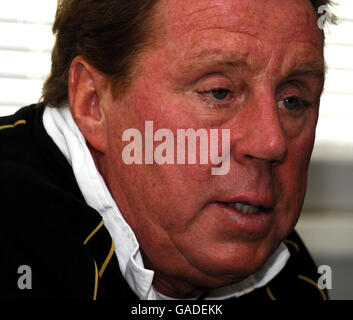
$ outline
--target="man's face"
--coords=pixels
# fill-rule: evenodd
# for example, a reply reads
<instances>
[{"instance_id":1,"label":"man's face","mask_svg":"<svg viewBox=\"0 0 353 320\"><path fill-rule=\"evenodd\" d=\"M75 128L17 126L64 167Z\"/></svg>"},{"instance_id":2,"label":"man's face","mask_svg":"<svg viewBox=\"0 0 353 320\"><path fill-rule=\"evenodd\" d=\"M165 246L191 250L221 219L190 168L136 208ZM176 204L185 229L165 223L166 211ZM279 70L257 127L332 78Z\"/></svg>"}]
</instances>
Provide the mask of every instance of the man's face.
<instances>
[{"instance_id":1,"label":"man's face","mask_svg":"<svg viewBox=\"0 0 353 320\"><path fill-rule=\"evenodd\" d=\"M319 98L323 84L323 51L321 34L316 25L316 16L308 0L283 1L227 0L206 1L166 0L156 4L159 38L153 46L141 55L136 68L137 75L126 95L113 101L111 97L105 98L108 148L101 171L124 216L134 231L140 244L146 266L156 271L155 287L163 293L176 296L191 295L203 287L216 287L239 281L259 269L293 228L299 216L305 193L307 170L313 145L319 105ZM122 151L128 143L121 140L125 129L136 128L143 134L146 120L153 121L155 131L161 128L170 129L177 138L177 129L218 129L221 137L221 129L230 129L230 170L226 175L211 175L212 164L159 164L126 165L122 159ZM242 212L242 203L252 204L256 213L246 214ZM154 142L155 147L162 142Z\"/></svg>"}]
</instances>

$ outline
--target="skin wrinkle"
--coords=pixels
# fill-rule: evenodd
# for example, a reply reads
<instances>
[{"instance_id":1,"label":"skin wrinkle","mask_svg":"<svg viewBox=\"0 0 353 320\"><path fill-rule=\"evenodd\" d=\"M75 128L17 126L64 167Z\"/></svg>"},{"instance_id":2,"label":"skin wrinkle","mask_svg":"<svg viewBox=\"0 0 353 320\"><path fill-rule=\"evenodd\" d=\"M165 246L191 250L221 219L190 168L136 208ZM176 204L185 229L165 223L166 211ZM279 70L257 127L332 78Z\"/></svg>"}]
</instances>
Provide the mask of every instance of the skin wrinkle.
<instances>
[{"instance_id":1,"label":"skin wrinkle","mask_svg":"<svg viewBox=\"0 0 353 320\"><path fill-rule=\"evenodd\" d=\"M245 19L247 23L247 27L242 25L243 24L238 25L238 32L250 35L258 38L259 32L252 32L246 29L246 28L250 29L255 28L259 25L263 26L263 28L270 30L276 29L276 28L280 30L281 26L277 26L274 22L268 27L269 18L266 19L266 12L270 11L272 15L271 20L276 21L276 14L273 9L273 4L264 5L265 8L261 10L263 12L259 12L260 10L252 8L247 4L245 2L245 8L242 10L236 9L237 4L234 3L228 6L220 1L218 6L216 6L202 10L197 10L193 13L197 14L199 12L210 11L214 8L218 8L222 13L215 15L203 17L203 20L206 25L204 29L208 30L211 23L210 19L215 18L220 18L224 21L230 20L231 22L236 21L236 22ZM308 21L312 22L312 18L315 13L312 7L310 6L311 11L310 13L305 9L301 9L302 13L298 13ZM235 8L237 13L237 14L231 17L225 13ZM213 29L227 30L233 32L232 28L224 27L220 27L218 26ZM291 42L292 38L289 33L288 35L284 34L288 39L285 41ZM297 28L300 28L302 26L295 23L292 24ZM288 19L292 19L292 14L287 14ZM175 24L176 28L177 29L182 25ZM256 21L256 24L252 24L252 21ZM239 6L244 4L242 2ZM198 29L202 31L202 28ZM294 28L291 28L291 32ZM190 16L193 12L189 14ZM272 40L271 38L267 40ZM188 28L188 25L185 27Z\"/></svg>"},{"instance_id":2,"label":"skin wrinkle","mask_svg":"<svg viewBox=\"0 0 353 320\"><path fill-rule=\"evenodd\" d=\"M198 15L205 12L213 10L213 9L217 9L219 7L215 6L210 6L210 7L203 9L197 10L190 13L185 14L185 17L192 17L194 15Z\"/></svg>"},{"instance_id":3,"label":"skin wrinkle","mask_svg":"<svg viewBox=\"0 0 353 320\"><path fill-rule=\"evenodd\" d=\"M104 127L108 152L95 152L97 166L125 218L135 233L140 245L146 267L155 271L154 287L162 293L175 297L193 297L208 288L214 288L240 281L259 269L270 255L293 228L299 216L306 185L306 173L314 140L318 106L313 105L299 112L286 110L280 102L288 96L298 96L301 92L297 87L287 82L289 74L301 65L322 59L322 36L316 25L316 17L307 0L294 0L287 3L277 0L260 1L250 0L195 1L179 0L165 0L158 3L155 9L161 27L153 49L147 49L140 53L136 75L126 95L115 100L109 94L109 90L104 91L104 104L99 106L104 110ZM126 144L121 142L122 132L133 127L143 133L145 120L153 120L155 130L168 127L174 134L178 128L231 129L230 146L231 157L230 170L226 176L211 176L211 165L125 165L121 158L122 150ZM267 198L273 208L268 228L260 232L244 229L245 216L236 224L237 218L220 208L217 203L245 197L254 200ZM213 76L217 73L240 88L244 100L229 98L228 108L218 109L198 98L198 91L210 80L214 86L228 84ZM323 87L317 77L305 74L290 76L310 87L306 96L311 99L319 95ZM228 57L235 52L248 60L249 68L244 65L240 68ZM195 57L200 60L192 68L196 75L187 74L188 63ZM213 54L207 62L198 56L203 50L208 50ZM84 128L80 128L88 142L94 138ZM293 31L292 25L300 25ZM212 2L212 8L206 6ZM212 13L216 18L210 19Z\"/></svg>"},{"instance_id":4,"label":"skin wrinkle","mask_svg":"<svg viewBox=\"0 0 353 320\"><path fill-rule=\"evenodd\" d=\"M206 64L206 62L215 58L211 55L217 56L217 52L212 53L212 49L206 49L201 52L193 54L188 60L193 60L196 62L193 64L186 64L179 67L184 69L186 74L193 72L193 69L201 64ZM307 72L312 72L316 74L323 79L326 71L325 63L323 59L319 59L319 60L308 63L307 62L303 64L298 66L292 73L295 75L300 72L302 73ZM248 67L252 65L252 63L247 62L248 55L245 55L238 52L230 52L230 57L226 58L222 61L218 62L220 64L225 63L236 66L241 66L245 63ZM255 38L258 42L266 42L251 34L244 32L232 32L234 33L245 34ZM260 66L255 69L251 69L254 73L260 69L263 69ZM261 74L256 77L261 77L265 74L267 70L263 70ZM305 43L307 42L294 41L300 43ZM268 65L271 65L272 60L270 60ZM271 59L275 59L272 55ZM293 41L288 41L288 42L293 43ZM224 51L222 56L225 56ZM286 43L287 41L281 41Z\"/></svg>"}]
</instances>

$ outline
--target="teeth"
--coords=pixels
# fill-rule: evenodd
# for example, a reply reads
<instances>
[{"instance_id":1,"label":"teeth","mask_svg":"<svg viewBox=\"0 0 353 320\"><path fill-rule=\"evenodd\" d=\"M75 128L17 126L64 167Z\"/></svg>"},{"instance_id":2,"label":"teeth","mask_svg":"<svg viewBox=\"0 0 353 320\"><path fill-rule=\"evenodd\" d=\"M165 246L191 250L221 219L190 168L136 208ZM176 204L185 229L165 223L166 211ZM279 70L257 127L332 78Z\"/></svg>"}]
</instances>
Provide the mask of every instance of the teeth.
<instances>
[{"instance_id":1,"label":"teeth","mask_svg":"<svg viewBox=\"0 0 353 320\"><path fill-rule=\"evenodd\" d=\"M231 203L227 203L225 204L243 213L244 214L255 214L259 212L262 208L261 206L253 206L248 203L244 202L235 202Z\"/></svg>"}]
</instances>

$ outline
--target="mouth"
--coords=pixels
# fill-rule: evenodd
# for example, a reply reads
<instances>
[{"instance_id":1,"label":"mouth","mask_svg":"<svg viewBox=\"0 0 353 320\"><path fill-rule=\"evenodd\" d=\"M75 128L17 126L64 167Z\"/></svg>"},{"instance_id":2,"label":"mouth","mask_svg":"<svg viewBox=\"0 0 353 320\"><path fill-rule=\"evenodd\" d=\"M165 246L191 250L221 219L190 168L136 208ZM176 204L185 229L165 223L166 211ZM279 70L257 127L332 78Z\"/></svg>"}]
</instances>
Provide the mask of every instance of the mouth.
<instances>
[{"instance_id":1,"label":"mouth","mask_svg":"<svg viewBox=\"0 0 353 320\"><path fill-rule=\"evenodd\" d=\"M213 206L219 214L218 216L219 222L223 221L225 228L230 228L233 232L237 230L243 234L251 235L251 237L256 237L260 238L265 236L271 228L275 219L274 203L271 201L266 201L265 199L256 201L254 200L242 199L242 202L239 198L239 201L230 201L224 202L219 201L215 202Z\"/></svg>"},{"instance_id":2,"label":"mouth","mask_svg":"<svg viewBox=\"0 0 353 320\"><path fill-rule=\"evenodd\" d=\"M261 205L259 205L255 206L248 202L238 201L240 202L221 202L222 204L234 209L235 209L242 213L246 215L252 215L268 210L268 209Z\"/></svg>"}]
</instances>

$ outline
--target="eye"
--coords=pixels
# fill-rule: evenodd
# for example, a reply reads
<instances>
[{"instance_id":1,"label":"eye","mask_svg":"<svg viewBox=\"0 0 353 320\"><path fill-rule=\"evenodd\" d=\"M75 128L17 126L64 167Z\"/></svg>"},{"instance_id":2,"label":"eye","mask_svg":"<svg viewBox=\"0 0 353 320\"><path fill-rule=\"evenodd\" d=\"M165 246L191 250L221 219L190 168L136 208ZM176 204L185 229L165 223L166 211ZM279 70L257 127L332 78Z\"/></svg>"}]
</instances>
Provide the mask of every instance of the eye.
<instances>
[{"instance_id":1,"label":"eye","mask_svg":"<svg viewBox=\"0 0 353 320\"><path fill-rule=\"evenodd\" d=\"M198 93L202 95L206 98L210 100L212 100L216 102L221 102L226 101L229 97L231 93L232 92L228 89L222 88L214 88L216 89L206 90Z\"/></svg>"},{"instance_id":2,"label":"eye","mask_svg":"<svg viewBox=\"0 0 353 320\"><path fill-rule=\"evenodd\" d=\"M209 91L209 93L211 96L213 98L218 101L221 101L225 99L229 96L230 91L226 89L220 88L218 89L214 89Z\"/></svg>"},{"instance_id":3,"label":"eye","mask_svg":"<svg viewBox=\"0 0 353 320\"><path fill-rule=\"evenodd\" d=\"M299 98L295 97L287 97L289 98L282 99L280 102L282 106L286 109L290 111L299 110L297 109L302 109L308 106L308 103L305 101Z\"/></svg>"}]
</instances>

